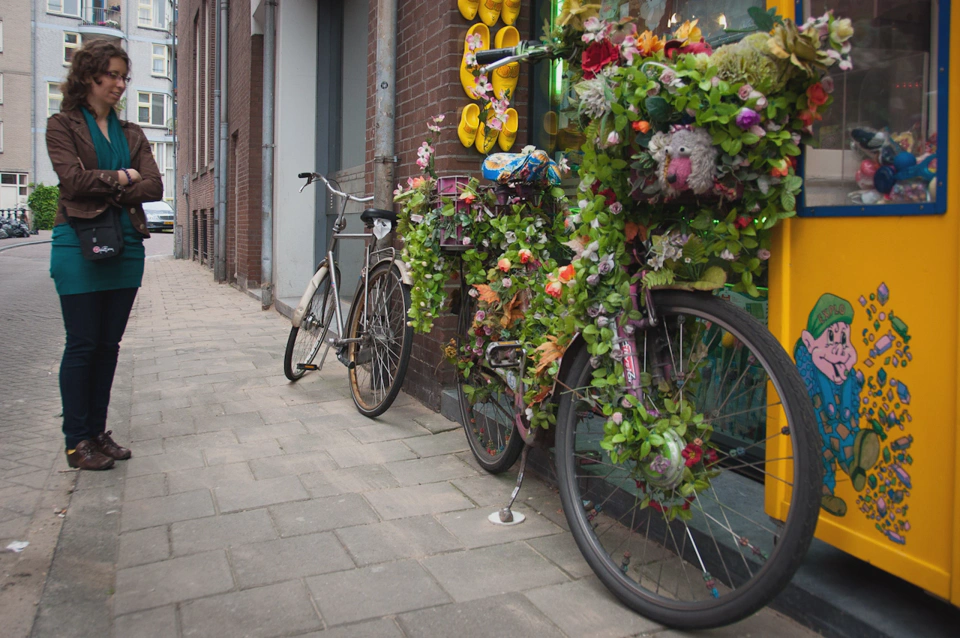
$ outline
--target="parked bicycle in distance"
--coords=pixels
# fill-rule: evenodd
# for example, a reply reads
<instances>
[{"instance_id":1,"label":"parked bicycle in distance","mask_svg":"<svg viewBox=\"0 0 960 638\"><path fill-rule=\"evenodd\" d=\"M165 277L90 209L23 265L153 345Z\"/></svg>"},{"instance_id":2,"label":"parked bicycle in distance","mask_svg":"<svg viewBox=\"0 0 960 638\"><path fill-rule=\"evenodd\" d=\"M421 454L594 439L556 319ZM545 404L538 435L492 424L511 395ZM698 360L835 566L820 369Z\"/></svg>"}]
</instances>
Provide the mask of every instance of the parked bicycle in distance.
<instances>
[{"instance_id":1,"label":"parked bicycle in distance","mask_svg":"<svg viewBox=\"0 0 960 638\"><path fill-rule=\"evenodd\" d=\"M321 369L331 347L338 359L348 370L352 397L359 412L369 417L379 416L389 408L399 393L410 358L413 330L406 321L410 305L410 281L405 264L399 260L393 247L376 248L376 240L397 226L396 212L367 207L360 216L368 233L345 233L347 202L368 203L373 197L357 197L343 192L323 175L307 171L297 176L307 180L300 192L315 181L322 181L330 194L342 202L334 224L326 256L319 264L292 316L292 325L284 355L284 374L291 381L297 381L308 371ZM359 284L345 321L339 300L342 281L337 259L337 247L341 239L361 240L365 244Z\"/></svg>"}]
</instances>

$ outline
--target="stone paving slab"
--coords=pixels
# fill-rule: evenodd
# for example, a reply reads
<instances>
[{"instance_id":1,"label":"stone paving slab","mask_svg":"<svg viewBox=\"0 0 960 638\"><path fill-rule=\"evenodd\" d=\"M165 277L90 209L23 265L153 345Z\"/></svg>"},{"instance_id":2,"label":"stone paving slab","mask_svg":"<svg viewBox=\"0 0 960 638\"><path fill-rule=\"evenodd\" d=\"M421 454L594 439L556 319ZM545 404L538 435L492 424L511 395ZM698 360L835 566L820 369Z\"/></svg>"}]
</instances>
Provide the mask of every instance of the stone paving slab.
<instances>
[{"instance_id":1,"label":"stone paving slab","mask_svg":"<svg viewBox=\"0 0 960 638\"><path fill-rule=\"evenodd\" d=\"M135 457L104 473L66 473L59 446L58 399L53 378L61 344L51 347L41 368L47 384L47 403L6 406L38 426L25 428L0 416L0 532L49 519L61 542L38 611L27 616L27 635L33 615L35 637L71 635L63 627L95 628L97 636L311 636L315 638L446 636L572 636L647 632L651 624L620 606L600 587L567 532L556 491L530 476L516 504L529 521L513 528L493 526L485 518L505 503L514 485L515 472L489 476L474 461L458 425L430 411L405 394L378 420L359 416L350 398L346 371L335 362L291 385L282 375L282 359L289 323L240 291L213 283L209 271L188 262L151 258L123 343L109 424L118 442L131 444ZM784 625L783 636L811 634L766 610L742 625L751 632ZM76 489L65 520L52 514L69 488Z\"/></svg>"}]
</instances>

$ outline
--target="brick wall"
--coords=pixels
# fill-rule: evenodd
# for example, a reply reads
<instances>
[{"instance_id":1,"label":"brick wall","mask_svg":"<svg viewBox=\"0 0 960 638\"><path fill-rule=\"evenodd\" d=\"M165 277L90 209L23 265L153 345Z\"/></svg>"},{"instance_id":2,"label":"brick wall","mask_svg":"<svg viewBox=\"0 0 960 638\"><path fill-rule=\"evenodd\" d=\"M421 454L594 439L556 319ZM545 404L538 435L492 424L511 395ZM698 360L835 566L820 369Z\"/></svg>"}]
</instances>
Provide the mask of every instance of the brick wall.
<instances>
[{"instance_id":1,"label":"brick wall","mask_svg":"<svg viewBox=\"0 0 960 638\"><path fill-rule=\"evenodd\" d=\"M251 35L250 11L234 3L229 8L228 49L229 53L228 76L226 219L227 237L226 273L228 281L234 281L242 288L259 288L261 276L260 255L261 222L262 64L262 35ZM218 131L214 130L215 115L213 95L216 72L216 12L219 4L211 0L181 0L179 8L181 18L178 24L178 131L179 135L178 174L187 178L189 193L185 196L178 187L178 225L183 227L183 258L198 259L206 252L205 265L212 267L214 240L214 149L218 141ZM197 57L200 69L199 91L196 80ZM206 242L205 251L194 243L204 238ZM195 151L199 139L199 163L195 159ZM195 31L199 25L199 42Z\"/></svg>"},{"instance_id":2,"label":"brick wall","mask_svg":"<svg viewBox=\"0 0 960 638\"><path fill-rule=\"evenodd\" d=\"M439 139L435 136L435 163L438 174L461 174L478 175L483 156L473 148L465 148L459 141L456 130L462 108L470 102L461 85L459 71L466 32L479 18L469 22L463 18L453 0L399 0L397 46L396 150L399 159L396 179L401 182L421 173L416 165L417 151L427 134L426 125L429 118L442 113L445 117ZM442 358L441 349L455 334L457 315L448 313L438 318L430 335L416 335L404 389L432 409L439 410L442 390L454 377L454 369ZM513 150L518 150L526 143L527 109L529 69L523 66L513 102L519 114L518 138ZM368 105L369 130L374 130L375 121L376 5L372 2L369 61L371 78ZM533 10L533 0L524 0L517 26L521 39L531 39L529 18ZM373 163L373 135L367 143L368 187L372 189ZM491 47L497 30L504 26L501 20L491 30ZM459 284L452 281L448 289L455 289Z\"/></svg>"}]
</instances>

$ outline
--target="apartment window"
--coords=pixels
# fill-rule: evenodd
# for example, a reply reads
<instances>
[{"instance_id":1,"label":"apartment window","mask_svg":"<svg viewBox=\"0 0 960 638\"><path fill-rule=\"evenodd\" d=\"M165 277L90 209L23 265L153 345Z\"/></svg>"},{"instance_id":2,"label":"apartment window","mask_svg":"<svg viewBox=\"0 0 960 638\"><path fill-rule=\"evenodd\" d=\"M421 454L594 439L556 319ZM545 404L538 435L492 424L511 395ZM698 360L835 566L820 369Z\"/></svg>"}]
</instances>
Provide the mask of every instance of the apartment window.
<instances>
[{"instance_id":1,"label":"apartment window","mask_svg":"<svg viewBox=\"0 0 960 638\"><path fill-rule=\"evenodd\" d=\"M164 142L151 142L151 148L163 180L165 200L173 200L175 195L174 192L174 173L173 144Z\"/></svg>"},{"instance_id":2,"label":"apartment window","mask_svg":"<svg viewBox=\"0 0 960 638\"><path fill-rule=\"evenodd\" d=\"M4 103L3 102L3 75L4 74L0 73L0 104Z\"/></svg>"},{"instance_id":3,"label":"apartment window","mask_svg":"<svg viewBox=\"0 0 960 638\"><path fill-rule=\"evenodd\" d=\"M3 51L3 21L4 20L0 19L0 53L4 52Z\"/></svg>"},{"instance_id":4,"label":"apartment window","mask_svg":"<svg viewBox=\"0 0 960 638\"><path fill-rule=\"evenodd\" d=\"M0 185L17 187L18 194L23 197L27 197L27 174L21 173L2 173L0 176Z\"/></svg>"},{"instance_id":5,"label":"apartment window","mask_svg":"<svg viewBox=\"0 0 960 638\"><path fill-rule=\"evenodd\" d=\"M50 13L54 13L69 16L80 17L80 0L47 0L47 11Z\"/></svg>"},{"instance_id":6,"label":"apartment window","mask_svg":"<svg viewBox=\"0 0 960 638\"><path fill-rule=\"evenodd\" d=\"M142 27L162 29L167 29L166 18L166 8L167 0L139 0L138 5L138 25Z\"/></svg>"},{"instance_id":7,"label":"apartment window","mask_svg":"<svg viewBox=\"0 0 960 638\"><path fill-rule=\"evenodd\" d=\"M63 49L63 59L64 65L68 65L72 62L72 58L74 54L82 45L81 35L77 33L64 32Z\"/></svg>"},{"instance_id":8,"label":"apartment window","mask_svg":"<svg viewBox=\"0 0 960 638\"><path fill-rule=\"evenodd\" d=\"M165 45L152 44L152 75L157 76L167 77L168 73L169 48Z\"/></svg>"},{"instance_id":9,"label":"apartment window","mask_svg":"<svg viewBox=\"0 0 960 638\"><path fill-rule=\"evenodd\" d=\"M138 123L144 125L161 127L166 125L166 104L167 96L162 93L137 92L138 114Z\"/></svg>"},{"instance_id":10,"label":"apartment window","mask_svg":"<svg viewBox=\"0 0 960 638\"><path fill-rule=\"evenodd\" d=\"M3 153L3 122L4 121L0 120L0 153Z\"/></svg>"},{"instance_id":11,"label":"apartment window","mask_svg":"<svg viewBox=\"0 0 960 638\"><path fill-rule=\"evenodd\" d=\"M47 114L49 118L61 110L62 95L59 83L47 83L47 98L48 110Z\"/></svg>"}]
</instances>

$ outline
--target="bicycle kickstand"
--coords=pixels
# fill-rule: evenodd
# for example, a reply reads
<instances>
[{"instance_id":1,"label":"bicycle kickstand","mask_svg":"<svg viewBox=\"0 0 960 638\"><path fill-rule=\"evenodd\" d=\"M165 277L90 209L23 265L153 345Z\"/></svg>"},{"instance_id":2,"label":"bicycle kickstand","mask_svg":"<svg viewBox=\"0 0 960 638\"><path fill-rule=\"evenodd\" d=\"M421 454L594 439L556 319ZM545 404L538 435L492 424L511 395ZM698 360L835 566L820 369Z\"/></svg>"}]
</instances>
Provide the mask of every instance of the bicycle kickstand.
<instances>
[{"instance_id":1,"label":"bicycle kickstand","mask_svg":"<svg viewBox=\"0 0 960 638\"><path fill-rule=\"evenodd\" d=\"M529 451L531 447L529 444L525 444L521 456L521 461L516 484L512 492L508 504L497 512L491 514L488 518L490 522L500 525L515 525L521 523L525 520L525 515L519 512L515 513L511 509L518 495L521 488L526 464Z\"/></svg>"}]
</instances>

